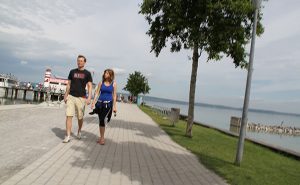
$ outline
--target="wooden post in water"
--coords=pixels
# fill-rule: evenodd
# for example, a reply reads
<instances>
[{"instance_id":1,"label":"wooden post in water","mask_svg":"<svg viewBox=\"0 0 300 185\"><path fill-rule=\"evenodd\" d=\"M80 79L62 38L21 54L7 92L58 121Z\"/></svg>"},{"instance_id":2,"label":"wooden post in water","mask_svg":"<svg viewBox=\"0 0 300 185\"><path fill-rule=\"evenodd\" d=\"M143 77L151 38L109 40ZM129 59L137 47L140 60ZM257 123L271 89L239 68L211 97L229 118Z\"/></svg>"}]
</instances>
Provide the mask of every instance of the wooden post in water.
<instances>
[{"instance_id":1,"label":"wooden post in water","mask_svg":"<svg viewBox=\"0 0 300 185\"><path fill-rule=\"evenodd\" d=\"M23 99L24 100L26 100L26 94L27 90L24 90Z\"/></svg>"},{"instance_id":2,"label":"wooden post in water","mask_svg":"<svg viewBox=\"0 0 300 185\"><path fill-rule=\"evenodd\" d=\"M45 92L41 92L40 100L41 98L44 102L45 100Z\"/></svg>"},{"instance_id":3,"label":"wooden post in water","mask_svg":"<svg viewBox=\"0 0 300 185\"><path fill-rule=\"evenodd\" d=\"M8 98L8 88L5 88L5 96L3 97Z\"/></svg>"},{"instance_id":4,"label":"wooden post in water","mask_svg":"<svg viewBox=\"0 0 300 185\"><path fill-rule=\"evenodd\" d=\"M12 88L11 91L11 97L10 97L12 100L14 93L13 89Z\"/></svg>"},{"instance_id":5,"label":"wooden post in water","mask_svg":"<svg viewBox=\"0 0 300 185\"><path fill-rule=\"evenodd\" d=\"M38 99L38 95L37 91L33 91L33 101L36 101Z\"/></svg>"},{"instance_id":6,"label":"wooden post in water","mask_svg":"<svg viewBox=\"0 0 300 185\"><path fill-rule=\"evenodd\" d=\"M39 90L38 93L37 101L40 101L42 92Z\"/></svg>"},{"instance_id":7,"label":"wooden post in water","mask_svg":"<svg viewBox=\"0 0 300 185\"><path fill-rule=\"evenodd\" d=\"M15 94L14 99L17 99L18 93L18 89L15 89Z\"/></svg>"}]
</instances>

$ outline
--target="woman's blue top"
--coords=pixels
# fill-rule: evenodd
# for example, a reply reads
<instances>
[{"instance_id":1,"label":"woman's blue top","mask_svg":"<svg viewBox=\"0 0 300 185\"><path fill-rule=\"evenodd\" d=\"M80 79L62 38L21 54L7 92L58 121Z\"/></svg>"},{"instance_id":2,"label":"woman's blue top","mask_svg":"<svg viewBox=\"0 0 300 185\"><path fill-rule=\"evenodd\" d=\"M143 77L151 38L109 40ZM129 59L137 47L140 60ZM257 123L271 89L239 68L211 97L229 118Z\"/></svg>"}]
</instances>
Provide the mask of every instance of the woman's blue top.
<instances>
[{"instance_id":1,"label":"woman's blue top","mask_svg":"<svg viewBox=\"0 0 300 185\"><path fill-rule=\"evenodd\" d=\"M113 86L113 82L108 86L105 85L104 82L103 82L100 89L100 96L98 100L103 101L113 101L113 91L114 87Z\"/></svg>"}]
</instances>

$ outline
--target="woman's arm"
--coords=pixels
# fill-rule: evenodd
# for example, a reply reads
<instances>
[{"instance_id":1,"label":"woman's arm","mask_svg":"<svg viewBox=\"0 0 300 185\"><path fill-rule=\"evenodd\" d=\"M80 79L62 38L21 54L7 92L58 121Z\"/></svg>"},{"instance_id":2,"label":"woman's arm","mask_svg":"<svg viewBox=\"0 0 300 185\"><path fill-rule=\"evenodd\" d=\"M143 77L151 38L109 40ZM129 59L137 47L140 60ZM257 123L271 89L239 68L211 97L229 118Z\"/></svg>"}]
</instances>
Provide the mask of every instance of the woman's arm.
<instances>
[{"instance_id":1,"label":"woman's arm","mask_svg":"<svg viewBox=\"0 0 300 185\"><path fill-rule=\"evenodd\" d=\"M113 87L114 87L113 94L113 111L116 112L117 112L116 106L117 94L117 86L116 82L114 82Z\"/></svg>"},{"instance_id":2,"label":"woman's arm","mask_svg":"<svg viewBox=\"0 0 300 185\"><path fill-rule=\"evenodd\" d=\"M103 82L99 82L99 83L95 92L93 101L91 107L92 105L92 109L94 105L95 105L97 101L99 96L102 83Z\"/></svg>"}]
</instances>

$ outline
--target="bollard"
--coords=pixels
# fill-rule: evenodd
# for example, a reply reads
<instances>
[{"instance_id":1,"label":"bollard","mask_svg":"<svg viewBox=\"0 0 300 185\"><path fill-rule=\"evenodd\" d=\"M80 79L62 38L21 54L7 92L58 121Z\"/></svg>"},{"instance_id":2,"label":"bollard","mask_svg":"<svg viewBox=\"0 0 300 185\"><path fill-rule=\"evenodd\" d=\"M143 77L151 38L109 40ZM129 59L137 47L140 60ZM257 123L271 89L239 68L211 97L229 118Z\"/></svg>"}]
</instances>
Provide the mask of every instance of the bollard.
<instances>
[{"instance_id":1,"label":"bollard","mask_svg":"<svg viewBox=\"0 0 300 185\"><path fill-rule=\"evenodd\" d=\"M172 121L172 126L175 126L175 123L178 122L180 114L180 109L178 108L171 108L170 117L171 123Z\"/></svg>"},{"instance_id":2,"label":"bollard","mask_svg":"<svg viewBox=\"0 0 300 185\"><path fill-rule=\"evenodd\" d=\"M241 123L241 118L232 116L230 120L230 127L229 129L231 132L239 134Z\"/></svg>"},{"instance_id":3,"label":"bollard","mask_svg":"<svg viewBox=\"0 0 300 185\"><path fill-rule=\"evenodd\" d=\"M240 127L241 123L241 118L232 116L230 122L230 126L239 127Z\"/></svg>"}]
</instances>

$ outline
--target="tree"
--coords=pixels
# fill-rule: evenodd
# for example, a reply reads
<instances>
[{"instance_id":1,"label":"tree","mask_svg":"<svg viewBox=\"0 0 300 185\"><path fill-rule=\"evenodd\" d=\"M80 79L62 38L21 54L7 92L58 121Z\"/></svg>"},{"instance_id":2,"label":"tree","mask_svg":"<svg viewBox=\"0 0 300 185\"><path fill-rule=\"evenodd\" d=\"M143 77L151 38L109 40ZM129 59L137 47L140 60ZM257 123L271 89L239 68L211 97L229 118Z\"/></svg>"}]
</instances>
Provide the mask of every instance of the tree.
<instances>
[{"instance_id":1,"label":"tree","mask_svg":"<svg viewBox=\"0 0 300 185\"><path fill-rule=\"evenodd\" d=\"M127 80L127 85L122 89L128 91L132 94L130 95L136 96L141 93L145 94L149 93L150 89L147 78L143 75L142 76L141 72L135 71L134 73L130 74L129 73L129 78Z\"/></svg>"},{"instance_id":2,"label":"tree","mask_svg":"<svg viewBox=\"0 0 300 185\"><path fill-rule=\"evenodd\" d=\"M206 62L219 60L224 56L232 58L236 67L247 68L247 63L246 58L247 54L245 48L251 37L251 27L253 23L253 13L254 9L250 0L171 0L143 0L141 7L140 13L144 15L150 26L147 34L151 37L152 41L151 52L155 52L157 58L162 50L170 42L171 52L179 52L182 48L192 50L192 69L190 83L189 102L188 117L186 129L186 135L192 138L192 129L194 118L194 109L196 82L197 77L198 61L204 51L208 55ZM263 28L260 22L262 14L260 14L258 20L258 29L257 34L259 35L263 32Z\"/></svg>"}]
</instances>

